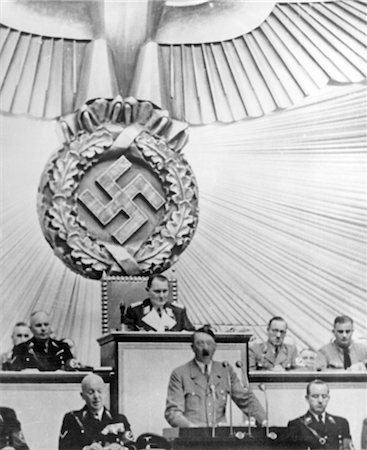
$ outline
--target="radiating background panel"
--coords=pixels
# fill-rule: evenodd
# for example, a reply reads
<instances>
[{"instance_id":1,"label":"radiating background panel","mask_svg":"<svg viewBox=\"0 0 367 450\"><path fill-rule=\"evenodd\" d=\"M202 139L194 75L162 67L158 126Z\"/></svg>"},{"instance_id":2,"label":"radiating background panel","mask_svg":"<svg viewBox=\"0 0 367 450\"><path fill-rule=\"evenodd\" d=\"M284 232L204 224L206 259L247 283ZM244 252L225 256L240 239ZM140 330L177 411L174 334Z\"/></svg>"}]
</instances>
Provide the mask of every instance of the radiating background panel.
<instances>
[{"instance_id":1,"label":"radiating background panel","mask_svg":"<svg viewBox=\"0 0 367 450\"><path fill-rule=\"evenodd\" d=\"M225 126L191 127L189 144L183 150L198 179L200 194L200 218L198 230L189 248L184 252L174 270L178 280L180 301L185 304L194 323L213 323L220 329L249 329L256 337L263 338L266 323L273 314L284 315L289 322L291 335L300 348L309 345L317 348L330 339L330 329L334 315L345 312L355 318L357 335L365 334L366 304L366 88L356 84L352 86L328 88L297 107L256 119ZM69 336L75 340L83 362L99 365L99 350L96 341L101 329L100 282L83 279L69 271L54 255L42 235L36 213L36 193L40 175L49 157L59 147L54 123L2 116L1 120L2 166L1 266L0 271L1 312L0 319L1 332L0 351L6 351L10 345L9 337L15 321L27 319L34 309L49 310L57 337Z\"/></svg>"}]
</instances>

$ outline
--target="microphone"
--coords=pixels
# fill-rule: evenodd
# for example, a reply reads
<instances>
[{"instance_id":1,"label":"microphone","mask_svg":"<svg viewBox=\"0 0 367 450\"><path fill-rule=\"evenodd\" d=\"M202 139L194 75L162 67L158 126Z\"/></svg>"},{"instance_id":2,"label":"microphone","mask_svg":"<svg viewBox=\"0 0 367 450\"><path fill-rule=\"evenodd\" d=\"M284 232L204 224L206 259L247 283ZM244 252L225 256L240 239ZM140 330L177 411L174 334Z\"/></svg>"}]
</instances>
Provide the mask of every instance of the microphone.
<instances>
[{"instance_id":1,"label":"microphone","mask_svg":"<svg viewBox=\"0 0 367 450\"><path fill-rule=\"evenodd\" d=\"M122 325L124 320L125 314L126 306L125 304L121 302L120 305L120 321Z\"/></svg>"},{"instance_id":2,"label":"microphone","mask_svg":"<svg viewBox=\"0 0 367 450\"><path fill-rule=\"evenodd\" d=\"M227 369L227 377L229 388L229 414L230 428L229 435L232 436L233 436L233 417L232 398L232 387L230 373L229 366L230 368L228 361L223 361L222 364L223 367Z\"/></svg>"},{"instance_id":3,"label":"microphone","mask_svg":"<svg viewBox=\"0 0 367 450\"><path fill-rule=\"evenodd\" d=\"M211 384L209 387L212 394L213 400L213 409L212 407L213 412L212 431L212 438L215 438L216 432L216 395L215 388L214 384Z\"/></svg>"},{"instance_id":4,"label":"microphone","mask_svg":"<svg viewBox=\"0 0 367 450\"><path fill-rule=\"evenodd\" d=\"M236 367L241 369L242 379L242 383L245 389L249 390L249 383L246 372L245 371L244 366L242 361L236 361L235 366L236 364ZM251 426L251 397L249 396L248 416L248 437L250 438L252 437Z\"/></svg>"},{"instance_id":5,"label":"microphone","mask_svg":"<svg viewBox=\"0 0 367 450\"><path fill-rule=\"evenodd\" d=\"M261 382L258 386L259 390L263 392L264 393L265 403L266 424L266 436L269 437L269 415L268 402L268 398L266 388L264 384L262 383Z\"/></svg>"}]
</instances>

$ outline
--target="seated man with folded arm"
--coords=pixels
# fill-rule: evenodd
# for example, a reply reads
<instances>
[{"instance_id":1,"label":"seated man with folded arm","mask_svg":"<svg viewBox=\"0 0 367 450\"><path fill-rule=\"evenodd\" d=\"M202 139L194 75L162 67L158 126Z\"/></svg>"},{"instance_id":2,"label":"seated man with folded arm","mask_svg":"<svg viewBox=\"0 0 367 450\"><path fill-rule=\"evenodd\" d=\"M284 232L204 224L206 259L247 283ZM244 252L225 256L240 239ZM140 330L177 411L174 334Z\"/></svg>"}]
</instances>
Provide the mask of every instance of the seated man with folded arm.
<instances>
[{"instance_id":1,"label":"seated man with folded arm","mask_svg":"<svg viewBox=\"0 0 367 450\"><path fill-rule=\"evenodd\" d=\"M104 400L106 392L106 388L103 379L99 376L95 374L90 374L83 378L81 385L81 396L85 402L85 406L81 410L71 411L66 414L63 419L59 440L59 450L98 450L104 448L118 449L131 448L130 444L133 440L129 422L125 416L121 414L113 415L104 405Z\"/></svg>"}]
</instances>

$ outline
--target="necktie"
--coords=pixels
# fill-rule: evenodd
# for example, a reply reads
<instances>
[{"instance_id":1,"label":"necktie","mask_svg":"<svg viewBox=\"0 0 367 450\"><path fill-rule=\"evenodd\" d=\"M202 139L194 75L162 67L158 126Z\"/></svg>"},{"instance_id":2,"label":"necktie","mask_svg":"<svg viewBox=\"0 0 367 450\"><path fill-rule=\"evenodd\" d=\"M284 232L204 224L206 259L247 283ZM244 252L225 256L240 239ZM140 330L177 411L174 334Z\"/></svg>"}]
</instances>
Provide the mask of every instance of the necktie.
<instances>
[{"instance_id":1,"label":"necktie","mask_svg":"<svg viewBox=\"0 0 367 450\"><path fill-rule=\"evenodd\" d=\"M322 414L319 414L318 416L318 420L320 424L321 424L325 423L323 422L323 418Z\"/></svg>"},{"instance_id":2,"label":"necktie","mask_svg":"<svg viewBox=\"0 0 367 450\"><path fill-rule=\"evenodd\" d=\"M157 311L160 318L162 317L162 310L159 308Z\"/></svg>"},{"instance_id":3,"label":"necktie","mask_svg":"<svg viewBox=\"0 0 367 450\"><path fill-rule=\"evenodd\" d=\"M345 348L343 349L344 355L344 369L346 369L350 367L351 365L351 360L349 350L349 348Z\"/></svg>"},{"instance_id":4,"label":"necktie","mask_svg":"<svg viewBox=\"0 0 367 450\"><path fill-rule=\"evenodd\" d=\"M205 364L204 370L204 374L207 380L209 380L209 369L207 364Z\"/></svg>"}]
</instances>

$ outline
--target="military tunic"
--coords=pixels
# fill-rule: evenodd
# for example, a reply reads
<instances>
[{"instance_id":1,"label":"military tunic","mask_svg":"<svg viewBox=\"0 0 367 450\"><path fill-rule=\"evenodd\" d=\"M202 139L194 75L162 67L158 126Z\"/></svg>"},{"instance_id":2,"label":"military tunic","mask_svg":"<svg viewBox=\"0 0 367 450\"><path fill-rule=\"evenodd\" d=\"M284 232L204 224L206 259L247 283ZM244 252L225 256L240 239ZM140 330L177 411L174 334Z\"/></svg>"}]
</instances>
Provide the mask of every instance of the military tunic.
<instances>
[{"instance_id":1,"label":"military tunic","mask_svg":"<svg viewBox=\"0 0 367 450\"><path fill-rule=\"evenodd\" d=\"M344 358L343 349L337 346L335 342L332 342L320 348L317 355L316 364L317 369L322 370L326 368L339 369L344 369ZM360 362L367 365L367 345L363 343L352 342L349 348L349 352L352 365Z\"/></svg>"},{"instance_id":2,"label":"military tunic","mask_svg":"<svg viewBox=\"0 0 367 450\"><path fill-rule=\"evenodd\" d=\"M314 415L309 412L302 416L289 422L288 425L288 431L289 441L295 444L296 448L300 448L316 450L326 449L333 450L341 449L346 450L352 449L351 439L348 421L341 417L325 414L325 423L318 422Z\"/></svg>"},{"instance_id":3,"label":"military tunic","mask_svg":"<svg viewBox=\"0 0 367 450\"><path fill-rule=\"evenodd\" d=\"M54 371L59 369L63 369L69 360L73 359L69 345L61 341L56 340L49 338L46 347L44 342L33 337L29 340L14 347L13 350L13 357L7 366L7 370L13 370L17 371L29 368L36 368L41 371Z\"/></svg>"},{"instance_id":4,"label":"military tunic","mask_svg":"<svg viewBox=\"0 0 367 450\"><path fill-rule=\"evenodd\" d=\"M130 432L130 425L126 417L120 414L113 416L110 411L105 408L104 409L101 420L94 418L85 405L83 409L69 412L64 416L59 439L59 450L81 450L84 446L92 444L94 442L99 442L102 438L101 432L107 425L119 423L124 429L124 433Z\"/></svg>"},{"instance_id":5,"label":"military tunic","mask_svg":"<svg viewBox=\"0 0 367 450\"><path fill-rule=\"evenodd\" d=\"M13 409L5 407L0 407L0 447L1 449L7 446L11 446L16 450L30 450L25 440L24 436L22 432L20 423L17 419L15 411Z\"/></svg>"},{"instance_id":6,"label":"military tunic","mask_svg":"<svg viewBox=\"0 0 367 450\"><path fill-rule=\"evenodd\" d=\"M124 317L123 322L127 327L129 331L183 331L181 330L193 331L194 328L187 315L185 307L176 302L172 302L163 306L163 317L159 318L158 314L153 307L149 299L147 299L142 302L137 302L128 307Z\"/></svg>"},{"instance_id":7,"label":"military tunic","mask_svg":"<svg viewBox=\"0 0 367 450\"><path fill-rule=\"evenodd\" d=\"M231 366L225 367L219 362L213 360L209 380L203 373L196 362L193 360L177 368L172 372L169 383L165 413L165 418L172 427L189 427L193 424L197 426L212 426L226 423L225 412L228 394L231 393L232 399L243 412L255 417L260 424L265 420L265 412L253 392L244 388L241 384L236 374Z\"/></svg>"},{"instance_id":8,"label":"military tunic","mask_svg":"<svg viewBox=\"0 0 367 450\"><path fill-rule=\"evenodd\" d=\"M277 354L275 352L275 347L268 342L259 343L255 342L249 344L249 370L271 370L276 366L280 366L287 370L295 368L296 366L297 348L293 345L284 343L281 345Z\"/></svg>"}]
</instances>

